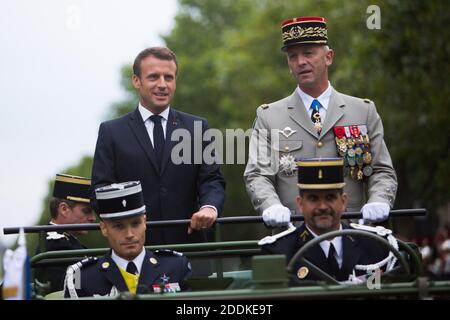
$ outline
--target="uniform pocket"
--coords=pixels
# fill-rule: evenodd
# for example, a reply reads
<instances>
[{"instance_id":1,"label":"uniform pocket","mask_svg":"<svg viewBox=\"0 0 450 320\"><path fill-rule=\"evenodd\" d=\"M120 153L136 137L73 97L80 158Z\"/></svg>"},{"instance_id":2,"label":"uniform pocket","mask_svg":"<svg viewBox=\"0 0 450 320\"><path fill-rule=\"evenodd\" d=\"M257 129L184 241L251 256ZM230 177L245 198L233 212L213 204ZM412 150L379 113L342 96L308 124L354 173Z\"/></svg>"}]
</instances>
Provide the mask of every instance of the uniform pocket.
<instances>
[{"instance_id":1,"label":"uniform pocket","mask_svg":"<svg viewBox=\"0 0 450 320\"><path fill-rule=\"evenodd\" d=\"M275 150L281 152L289 153L290 152L296 151L301 149L303 145L303 140L284 140L280 139L279 141L279 145L277 146L274 145L273 148Z\"/></svg>"}]
</instances>

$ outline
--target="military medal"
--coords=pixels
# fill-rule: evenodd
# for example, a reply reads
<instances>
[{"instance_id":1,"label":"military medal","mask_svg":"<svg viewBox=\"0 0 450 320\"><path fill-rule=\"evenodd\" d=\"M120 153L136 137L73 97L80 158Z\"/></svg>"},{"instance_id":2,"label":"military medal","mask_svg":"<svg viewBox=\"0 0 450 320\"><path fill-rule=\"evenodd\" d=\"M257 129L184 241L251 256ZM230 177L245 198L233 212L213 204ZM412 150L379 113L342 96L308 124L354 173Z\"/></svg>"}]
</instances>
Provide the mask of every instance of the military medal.
<instances>
[{"instance_id":1,"label":"military medal","mask_svg":"<svg viewBox=\"0 0 450 320\"><path fill-rule=\"evenodd\" d=\"M359 181L369 176L373 173L373 168L369 166L372 161L372 155L370 151L370 140L368 134L367 125L349 125L347 126L337 126L333 128L335 139L337 154L343 158L344 162L344 170L345 174L355 180Z\"/></svg>"},{"instance_id":2,"label":"military medal","mask_svg":"<svg viewBox=\"0 0 450 320\"><path fill-rule=\"evenodd\" d=\"M363 178L363 170L362 172L361 167L359 167L357 174L357 178L358 180L362 180Z\"/></svg>"},{"instance_id":3,"label":"military medal","mask_svg":"<svg viewBox=\"0 0 450 320\"><path fill-rule=\"evenodd\" d=\"M363 164L363 157L361 156L356 156L355 161L356 159L356 164L361 167Z\"/></svg>"},{"instance_id":4,"label":"military medal","mask_svg":"<svg viewBox=\"0 0 450 320\"><path fill-rule=\"evenodd\" d=\"M370 152L365 152L363 156L363 160L364 164L368 165L369 164L371 163L372 157Z\"/></svg>"},{"instance_id":5,"label":"military medal","mask_svg":"<svg viewBox=\"0 0 450 320\"><path fill-rule=\"evenodd\" d=\"M280 173L286 176L293 176L297 171L297 165L295 159L291 154L286 154L288 155L283 155L280 159L279 163L280 167Z\"/></svg>"},{"instance_id":6,"label":"military medal","mask_svg":"<svg viewBox=\"0 0 450 320\"><path fill-rule=\"evenodd\" d=\"M321 131L322 127L320 115L320 113L318 112L314 114L313 117L315 121L314 125L315 129L319 132Z\"/></svg>"},{"instance_id":7,"label":"military medal","mask_svg":"<svg viewBox=\"0 0 450 320\"><path fill-rule=\"evenodd\" d=\"M372 175L373 171L373 168L370 166L366 166L363 168L363 172L364 176L368 177Z\"/></svg>"},{"instance_id":8,"label":"military medal","mask_svg":"<svg viewBox=\"0 0 450 320\"><path fill-rule=\"evenodd\" d=\"M356 161L354 157L350 157L349 155L348 160L348 162L349 166L354 167L356 165Z\"/></svg>"},{"instance_id":9,"label":"military medal","mask_svg":"<svg viewBox=\"0 0 450 320\"><path fill-rule=\"evenodd\" d=\"M360 132L358 126L354 125L352 126L350 126L350 132L353 137L358 138L360 134Z\"/></svg>"},{"instance_id":10,"label":"military medal","mask_svg":"<svg viewBox=\"0 0 450 320\"><path fill-rule=\"evenodd\" d=\"M347 152L348 157L354 157L355 155L355 150L353 149L348 149Z\"/></svg>"},{"instance_id":11,"label":"military medal","mask_svg":"<svg viewBox=\"0 0 450 320\"><path fill-rule=\"evenodd\" d=\"M346 126L344 127L345 135L348 139L349 137L350 139L351 135L349 127Z\"/></svg>"},{"instance_id":12,"label":"military medal","mask_svg":"<svg viewBox=\"0 0 450 320\"><path fill-rule=\"evenodd\" d=\"M363 139L363 143L367 145L369 144L369 137L367 134L362 136Z\"/></svg>"},{"instance_id":13,"label":"military medal","mask_svg":"<svg viewBox=\"0 0 450 320\"><path fill-rule=\"evenodd\" d=\"M345 130L344 127L340 126L337 126L333 128L333 130L337 139L341 139L343 138L345 134Z\"/></svg>"},{"instance_id":14,"label":"military medal","mask_svg":"<svg viewBox=\"0 0 450 320\"><path fill-rule=\"evenodd\" d=\"M362 136L367 135L367 126L365 125L359 125L358 128Z\"/></svg>"},{"instance_id":15,"label":"military medal","mask_svg":"<svg viewBox=\"0 0 450 320\"><path fill-rule=\"evenodd\" d=\"M168 282L170 279L170 277L166 276L165 272L161 278L160 276L160 278L164 284L168 283Z\"/></svg>"}]
</instances>

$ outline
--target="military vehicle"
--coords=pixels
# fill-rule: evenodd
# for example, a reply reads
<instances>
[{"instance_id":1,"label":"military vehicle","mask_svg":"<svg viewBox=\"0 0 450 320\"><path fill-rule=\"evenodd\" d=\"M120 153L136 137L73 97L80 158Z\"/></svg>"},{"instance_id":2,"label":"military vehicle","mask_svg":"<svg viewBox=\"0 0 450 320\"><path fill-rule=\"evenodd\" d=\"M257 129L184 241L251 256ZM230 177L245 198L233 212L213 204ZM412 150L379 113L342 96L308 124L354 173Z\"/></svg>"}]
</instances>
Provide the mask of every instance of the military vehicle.
<instances>
[{"instance_id":1,"label":"military vehicle","mask_svg":"<svg viewBox=\"0 0 450 320\"><path fill-rule=\"evenodd\" d=\"M150 290L148 294L133 295L129 293L122 293L114 297L102 297L96 299L143 299L147 300L160 299L200 299L204 300L225 299L337 299L394 298L399 299L408 298L417 299L450 298L450 281L427 278L422 269L422 261L420 252L415 244L403 242L397 238L396 246L386 240L383 233L360 230L343 230L331 232L316 238L303 246L287 264L285 255L262 255L258 240L234 241L219 241L207 243L181 244L157 246L158 249L169 249L184 253L193 261L213 265L213 272L205 276L193 277L188 281L192 291L186 292L165 292L161 289L158 294ZM305 252L323 240L344 235L373 238L389 250L398 262L387 272L381 274L374 272L366 276L364 281L353 281L339 282L304 257ZM30 258L32 270L45 269L52 266L67 266L90 256L100 256L105 254L109 248L96 248L79 250L42 252ZM98 224L52 225L27 227L23 230L28 233L39 233L42 241L48 231L87 230L97 230ZM63 299L63 292L48 292L48 283L41 283L38 279L32 278L33 299ZM308 272L312 272L321 279L317 281L299 282L299 271L292 268L297 260L309 267ZM263 218L253 216L218 218L216 225L235 223L261 223ZM426 209L415 209L411 210L391 210L391 217L406 215L425 215ZM148 225L163 227L167 225L188 224L189 220L147 222ZM360 217L360 213L345 213L341 219L354 219ZM4 228L4 234L18 233L20 228ZM303 221L303 216L293 216L292 221ZM148 249L156 249L152 245Z\"/></svg>"}]
</instances>

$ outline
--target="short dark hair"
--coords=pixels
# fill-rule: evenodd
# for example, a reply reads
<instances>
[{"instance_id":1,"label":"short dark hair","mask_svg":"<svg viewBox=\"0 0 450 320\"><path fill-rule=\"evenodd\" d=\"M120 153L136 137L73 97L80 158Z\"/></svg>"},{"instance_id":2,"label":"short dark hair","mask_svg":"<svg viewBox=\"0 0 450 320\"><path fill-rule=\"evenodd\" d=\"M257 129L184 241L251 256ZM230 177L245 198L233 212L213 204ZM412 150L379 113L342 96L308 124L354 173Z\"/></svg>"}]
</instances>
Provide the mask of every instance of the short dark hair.
<instances>
[{"instance_id":1,"label":"short dark hair","mask_svg":"<svg viewBox=\"0 0 450 320\"><path fill-rule=\"evenodd\" d=\"M50 214L52 219L56 219L58 215L58 209L60 204L64 202L65 203L72 209L73 208L76 206L77 202L72 201L70 200L53 197L52 197L50 201L49 207L50 209Z\"/></svg>"},{"instance_id":2,"label":"short dark hair","mask_svg":"<svg viewBox=\"0 0 450 320\"><path fill-rule=\"evenodd\" d=\"M150 56L153 56L159 59L163 60L174 61L176 66L176 74L178 71L178 65L175 53L168 48L166 47L153 47L145 49L138 54L134 61L133 68L133 73L138 77L142 76L141 75L141 70L140 66L142 60Z\"/></svg>"}]
</instances>

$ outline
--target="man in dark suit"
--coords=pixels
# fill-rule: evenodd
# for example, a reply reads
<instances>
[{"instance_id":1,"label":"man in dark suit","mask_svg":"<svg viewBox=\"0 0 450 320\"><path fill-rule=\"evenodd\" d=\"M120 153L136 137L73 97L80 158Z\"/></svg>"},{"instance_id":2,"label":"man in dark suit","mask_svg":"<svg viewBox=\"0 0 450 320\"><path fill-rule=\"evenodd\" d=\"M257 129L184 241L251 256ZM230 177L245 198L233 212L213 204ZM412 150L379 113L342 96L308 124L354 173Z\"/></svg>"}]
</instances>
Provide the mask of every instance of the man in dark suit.
<instances>
[{"instance_id":1,"label":"man in dark suit","mask_svg":"<svg viewBox=\"0 0 450 320\"><path fill-rule=\"evenodd\" d=\"M87 223L93 223L96 219L95 214L90 204L90 194L91 180L87 178L63 174L57 174L55 180L53 195L49 205L51 218L50 225L57 225ZM46 233L45 246L45 251L74 250L87 248L78 240L77 236L87 234L87 231L82 230L78 231L58 232L54 231ZM65 272L67 266L53 267L36 270L36 277L42 282L50 281L50 292L62 290L63 286ZM42 252L42 248L37 248L36 253Z\"/></svg>"},{"instance_id":2,"label":"man in dark suit","mask_svg":"<svg viewBox=\"0 0 450 320\"><path fill-rule=\"evenodd\" d=\"M96 195L101 232L108 240L111 250L101 258L89 258L70 266L67 270L64 287L64 296L74 298L92 296L114 296L127 291L133 294L175 292L187 289L184 281L191 275L191 268L188 259L180 253L168 250L159 250L151 251L144 248L146 225L146 208L143 198L141 185L139 181L132 182L117 183L96 189Z\"/></svg>"},{"instance_id":3,"label":"man in dark suit","mask_svg":"<svg viewBox=\"0 0 450 320\"><path fill-rule=\"evenodd\" d=\"M203 134L208 128L207 120L173 109L169 104L175 92L177 71L178 67L175 54L167 48L156 47L143 50L136 58L133 67L132 83L139 93L140 100L136 110L118 119L102 123L99 130L92 172L93 185L97 187L118 181L141 180L149 218L153 221L162 220L191 219L190 227L166 227L150 228L147 232L147 244L156 244L204 242L208 236L205 229L212 226L223 207L225 182L221 174L217 163L207 164L203 156L203 152L210 142L203 142ZM187 148L175 149L182 135L182 142Z\"/></svg>"},{"instance_id":4,"label":"man in dark suit","mask_svg":"<svg viewBox=\"0 0 450 320\"><path fill-rule=\"evenodd\" d=\"M348 226L341 222L341 216L347 205L347 194L343 192L344 183L342 158L318 158L316 159L305 159L297 162L298 168L298 186L301 194L297 197L297 204L304 217L304 224L297 228L291 225L291 228L279 234L262 239L259 244L262 245L262 252L268 254L285 254L288 263L297 251L314 238L333 231L351 228L360 229L365 227L355 224ZM318 267L332 276L339 281L348 281L350 275L358 277L364 275L368 269L368 265L376 264L388 257L388 251L373 239L365 237L342 236L326 240L306 251L304 257ZM321 280L298 260L294 267L298 280ZM380 268L387 266L387 262L378 264Z\"/></svg>"}]
</instances>

